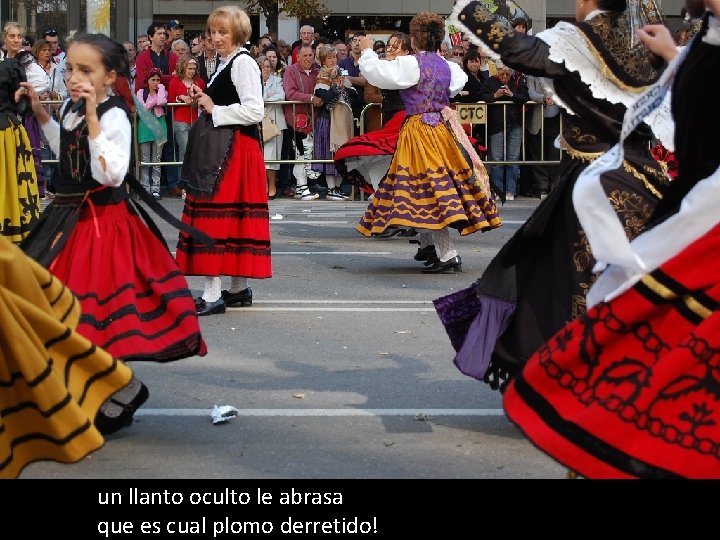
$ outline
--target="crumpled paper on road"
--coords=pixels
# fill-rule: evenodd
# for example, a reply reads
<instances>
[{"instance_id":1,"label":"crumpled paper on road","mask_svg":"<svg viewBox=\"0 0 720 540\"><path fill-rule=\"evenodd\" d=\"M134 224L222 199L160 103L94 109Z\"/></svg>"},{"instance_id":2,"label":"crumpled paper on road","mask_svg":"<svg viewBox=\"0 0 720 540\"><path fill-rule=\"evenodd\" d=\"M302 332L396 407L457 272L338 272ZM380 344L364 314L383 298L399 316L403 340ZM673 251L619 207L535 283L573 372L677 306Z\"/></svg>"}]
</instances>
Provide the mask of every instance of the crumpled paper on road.
<instances>
[{"instance_id":1,"label":"crumpled paper on road","mask_svg":"<svg viewBox=\"0 0 720 540\"><path fill-rule=\"evenodd\" d=\"M227 405L220 405L222 406L215 405L212 410L211 413L213 424L223 423L228 421L232 418L236 418L239 414L239 410L234 407Z\"/></svg>"}]
</instances>

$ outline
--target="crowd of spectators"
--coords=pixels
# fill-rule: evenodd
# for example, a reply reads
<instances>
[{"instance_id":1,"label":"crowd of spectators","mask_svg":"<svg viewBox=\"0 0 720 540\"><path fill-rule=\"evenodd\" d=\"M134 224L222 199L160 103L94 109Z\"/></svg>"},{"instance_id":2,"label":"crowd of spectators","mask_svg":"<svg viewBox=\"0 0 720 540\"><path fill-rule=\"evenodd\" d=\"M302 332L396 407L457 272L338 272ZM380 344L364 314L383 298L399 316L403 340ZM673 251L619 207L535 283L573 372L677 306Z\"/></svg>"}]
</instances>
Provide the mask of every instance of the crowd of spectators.
<instances>
[{"instance_id":1,"label":"crowd of spectators","mask_svg":"<svg viewBox=\"0 0 720 540\"><path fill-rule=\"evenodd\" d=\"M315 122L321 120L325 133L331 107L315 91L318 70L321 66L320 50L337 64L334 91L323 88L319 93L325 96L341 94L351 111L350 126L336 126L337 131L357 134L378 129L383 125L381 107L366 108L367 104L382 103L382 94L368 83L359 68L360 40L366 32L357 32L344 41L326 39L310 25L302 25L293 44L267 33L245 46L261 67L268 114L279 129L279 135L265 142L265 157L267 161L315 159ZM558 131L556 106L542 90L542 82L494 62L480 52L466 37L456 41L446 36L438 52L448 60L460 64L469 76L467 85L453 100L458 103L501 102L507 105L488 107L488 125L474 125L469 132L494 160L517 160L524 144L527 160L557 159L554 141ZM201 33L184 35L184 25L176 18L165 23L155 21L134 41L125 41L123 45L128 54L129 70L116 81L112 91L124 97L131 112L135 111L138 93L148 89L148 75L160 72L160 84L169 97L164 112L167 139L159 159L163 162L179 162L183 160L188 131L198 113L183 90L192 78L208 84L221 62L210 37ZM13 56L23 48L33 55L27 76L44 100L61 100L68 96L64 81L64 54L57 31L47 28L37 40L24 34L23 29L12 27L4 30L3 54ZM350 185L335 185L338 180L326 176L333 169L308 163L295 164L267 163L268 194L271 198L283 196L312 201L324 193L334 200L346 200ZM546 194L554 175L554 167L522 167L522 180L519 167L498 165L491 170L496 187L512 199L516 193L539 196ZM178 165L160 166L163 193L169 196L181 196ZM52 196L53 166L43 169L48 196ZM387 43L376 39L372 47L381 59L385 56ZM273 105L272 101L306 101L308 105ZM40 155L44 160L53 157L40 139ZM519 31L528 29L525 20L512 21ZM151 178L139 178L144 185L156 185ZM529 99L544 106L524 105ZM152 168L142 169L141 176L149 175ZM160 191L153 188L153 195L161 198ZM331 157L331 153L323 151L323 158ZM156 112L157 105L145 105Z\"/></svg>"}]
</instances>

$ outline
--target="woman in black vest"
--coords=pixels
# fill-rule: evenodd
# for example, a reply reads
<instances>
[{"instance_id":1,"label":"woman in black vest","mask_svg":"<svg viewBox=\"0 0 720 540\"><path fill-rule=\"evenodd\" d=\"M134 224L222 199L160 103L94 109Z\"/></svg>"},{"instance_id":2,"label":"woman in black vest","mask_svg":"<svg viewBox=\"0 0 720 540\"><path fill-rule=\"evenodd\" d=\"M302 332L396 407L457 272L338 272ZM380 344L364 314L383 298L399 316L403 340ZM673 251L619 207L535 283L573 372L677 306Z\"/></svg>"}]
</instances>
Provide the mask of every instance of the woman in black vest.
<instances>
[{"instance_id":1,"label":"woman in black vest","mask_svg":"<svg viewBox=\"0 0 720 540\"><path fill-rule=\"evenodd\" d=\"M258 136L258 125L264 114L261 77L258 65L243 46L251 34L250 20L244 11L233 6L215 9L209 16L206 28L221 57L221 62L205 92L194 84L189 92L204 112L191 129L181 177L187 188L183 221L215 238L214 246L201 244L181 231L176 255L178 264L186 275L206 276L204 292L196 301L197 315L224 314L227 305L251 306L252 294L247 278L270 278L271 272L269 216L264 160ZM221 290L221 275L231 276L230 289Z\"/></svg>"}]
</instances>

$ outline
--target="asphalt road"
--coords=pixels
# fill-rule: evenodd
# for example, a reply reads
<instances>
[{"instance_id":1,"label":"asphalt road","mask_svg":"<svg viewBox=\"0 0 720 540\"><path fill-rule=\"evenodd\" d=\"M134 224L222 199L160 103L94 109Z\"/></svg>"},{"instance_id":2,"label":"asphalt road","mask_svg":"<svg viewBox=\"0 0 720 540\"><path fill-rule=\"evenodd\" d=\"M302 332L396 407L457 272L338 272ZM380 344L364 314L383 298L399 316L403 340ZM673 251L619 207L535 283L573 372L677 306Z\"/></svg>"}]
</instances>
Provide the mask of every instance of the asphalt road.
<instances>
[{"instance_id":1,"label":"asphalt road","mask_svg":"<svg viewBox=\"0 0 720 540\"><path fill-rule=\"evenodd\" d=\"M210 354L166 364L134 363L130 365L150 389L150 397L131 426L107 438L105 446L77 464L35 463L23 471L22 478L168 479L172 478L295 479L402 479L563 478L565 469L532 446L503 414L500 395L455 369L451 346L432 304L433 299L469 286L479 276L494 254L538 205L537 199L518 198L501 209L504 226L497 230L464 237L452 233L463 262L463 273L432 275L420 274L421 265L412 259L417 248L405 239L366 239L353 229L365 208L366 202L300 201L281 199L270 202L274 278L252 281L254 306L230 309L224 314L200 319ZM240 415L224 423L213 424L210 411L215 405L236 407ZM165 198L162 203L178 217L182 210L182 200ZM173 251L178 232L159 222ZM192 277L188 280L196 297L201 293L202 279Z\"/></svg>"}]
</instances>

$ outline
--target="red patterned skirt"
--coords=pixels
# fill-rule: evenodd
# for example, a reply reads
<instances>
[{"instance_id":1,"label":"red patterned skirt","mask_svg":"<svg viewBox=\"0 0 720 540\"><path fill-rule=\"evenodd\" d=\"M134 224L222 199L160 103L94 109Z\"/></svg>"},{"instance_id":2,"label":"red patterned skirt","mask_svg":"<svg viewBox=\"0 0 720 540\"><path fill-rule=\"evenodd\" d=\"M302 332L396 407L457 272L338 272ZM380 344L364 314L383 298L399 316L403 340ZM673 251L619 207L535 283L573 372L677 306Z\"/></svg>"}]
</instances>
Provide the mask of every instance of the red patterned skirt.
<instances>
[{"instance_id":1,"label":"red patterned skirt","mask_svg":"<svg viewBox=\"0 0 720 540\"><path fill-rule=\"evenodd\" d=\"M370 161L380 156L392 156L395 152L399 133L406 116L405 111L398 111L392 117L382 128L350 139L337 150L334 155L335 167L344 179L363 191L370 194L374 193L375 189L370 182L366 179L355 169L350 167L357 166L358 161Z\"/></svg>"},{"instance_id":2,"label":"red patterned skirt","mask_svg":"<svg viewBox=\"0 0 720 540\"><path fill-rule=\"evenodd\" d=\"M82 314L77 330L81 334L116 357L125 360L171 361L207 352L201 333L193 299L186 280L167 248L129 208L127 201L101 205L86 202L82 207L80 217L68 238L66 244L48 268L74 292L81 302Z\"/></svg>"},{"instance_id":3,"label":"red patterned skirt","mask_svg":"<svg viewBox=\"0 0 720 540\"><path fill-rule=\"evenodd\" d=\"M534 354L505 393L504 406L508 415L540 449L570 468L589 478L665 477L720 478L720 287L720 229L719 225L679 254L640 280L629 290L608 302L599 304L560 331Z\"/></svg>"},{"instance_id":4,"label":"red patterned skirt","mask_svg":"<svg viewBox=\"0 0 720 540\"><path fill-rule=\"evenodd\" d=\"M353 157L387 155L391 155L395 152L399 131L405 119L405 111L399 111L380 129L350 139L337 150L334 155L335 161L342 160Z\"/></svg>"},{"instance_id":5,"label":"red patterned skirt","mask_svg":"<svg viewBox=\"0 0 720 540\"><path fill-rule=\"evenodd\" d=\"M269 216L264 158L257 141L237 131L227 167L223 172L215 193L209 198L186 196L182 221L207 234L215 240L214 247L199 243L181 230L175 258L181 270L187 275L216 276L239 276L258 279L272 277Z\"/></svg>"}]
</instances>

